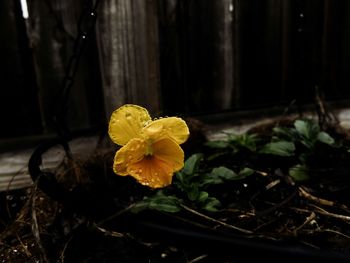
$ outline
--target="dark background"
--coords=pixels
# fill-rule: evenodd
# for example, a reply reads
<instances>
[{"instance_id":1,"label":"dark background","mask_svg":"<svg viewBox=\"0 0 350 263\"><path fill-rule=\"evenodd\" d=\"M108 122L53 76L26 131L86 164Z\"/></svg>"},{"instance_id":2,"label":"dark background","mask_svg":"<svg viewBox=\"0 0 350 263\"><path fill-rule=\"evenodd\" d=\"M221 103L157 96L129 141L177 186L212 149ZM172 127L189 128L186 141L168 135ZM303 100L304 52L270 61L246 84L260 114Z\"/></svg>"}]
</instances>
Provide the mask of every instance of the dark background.
<instances>
[{"instance_id":1,"label":"dark background","mask_svg":"<svg viewBox=\"0 0 350 263\"><path fill-rule=\"evenodd\" d=\"M43 1L28 0L29 18L23 19L19 0L2 0L0 4L0 73L1 85L0 108L1 119L0 142L4 145L10 141L18 145L34 138L39 139L56 133L52 118L57 103L67 108L66 121L70 130L87 130L105 127L112 108L124 103L142 104L155 114L174 114L190 116L287 106L292 102L296 105L305 105L314 101L316 86L323 92L327 100L345 104L350 95L350 0L243 0L158 0L138 1L117 0L101 0L97 10L97 21L82 53L66 105L64 101L60 104L59 92L62 88L69 60L74 52L74 46L79 35L79 19L90 10L96 1L47 0Z\"/></svg>"}]
</instances>

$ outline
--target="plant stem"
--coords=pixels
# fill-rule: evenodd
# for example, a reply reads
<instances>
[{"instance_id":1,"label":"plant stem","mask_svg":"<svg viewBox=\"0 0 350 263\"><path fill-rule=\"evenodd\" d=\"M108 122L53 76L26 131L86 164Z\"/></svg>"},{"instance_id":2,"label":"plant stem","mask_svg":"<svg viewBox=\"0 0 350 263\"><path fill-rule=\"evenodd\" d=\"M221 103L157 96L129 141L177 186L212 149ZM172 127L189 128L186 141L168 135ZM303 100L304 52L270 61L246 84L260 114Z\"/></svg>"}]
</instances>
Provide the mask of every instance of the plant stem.
<instances>
[{"instance_id":1,"label":"plant stem","mask_svg":"<svg viewBox=\"0 0 350 263\"><path fill-rule=\"evenodd\" d=\"M219 220L212 218L199 212L188 207L182 204L181 203L181 207L187 211L198 216L203 218L207 220L218 224L227 228L233 229L240 232L247 234L251 234L254 232L249 230L248 230L229 224L228 224Z\"/></svg>"}]
</instances>

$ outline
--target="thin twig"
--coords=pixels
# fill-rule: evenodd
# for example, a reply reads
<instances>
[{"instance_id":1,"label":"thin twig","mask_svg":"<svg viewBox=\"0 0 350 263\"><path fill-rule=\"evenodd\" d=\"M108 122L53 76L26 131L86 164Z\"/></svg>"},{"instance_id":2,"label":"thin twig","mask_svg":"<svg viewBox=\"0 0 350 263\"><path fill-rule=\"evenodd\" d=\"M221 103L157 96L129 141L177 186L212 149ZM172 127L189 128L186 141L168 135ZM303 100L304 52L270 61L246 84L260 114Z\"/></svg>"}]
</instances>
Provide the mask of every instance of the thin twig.
<instances>
[{"instance_id":1,"label":"thin twig","mask_svg":"<svg viewBox=\"0 0 350 263\"><path fill-rule=\"evenodd\" d=\"M22 247L27 257L30 258L32 257L32 255L28 249L27 245L24 244L22 240L18 234L17 230L16 233L15 232L17 239Z\"/></svg>"},{"instance_id":2,"label":"thin twig","mask_svg":"<svg viewBox=\"0 0 350 263\"><path fill-rule=\"evenodd\" d=\"M343 215L339 214L332 213L325 210L315 205L311 204L308 204L311 206L317 209L317 210L312 211L318 214L320 214L326 216L335 218L344 220L348 223L350 223L350 216ZM308 213L313 212L310 210L296 207L289 206L287 208L295 211L304 213ZM269 202L264 202L272 205L276 203Z\"/></svg>"},{"instance_id":3,"label":"thin twig","mask_svg":"<svg viewBox=\"0 0 350 263\"><path fill-rule=\"evenodd\" d=\"M311 212L310 216L308 216L304 222L298 227L294 230L294 234L296 235L298 231L308 224L314 219L315 219L316 216L315 212Z\"/></svg>"},{"instance_id":4,"label":"thin twig","mask_svg":"<svg viewBox=\"0 0 350 263\"><path fill-rule=\"evenodd\" d=\"M298 188L300 195L308 199L309 200L314 201L323 205L330 206L334 206L335 203L332 201L331 201L314 196L309 193L302 187L298 187Z\"/></svg>"},{"instance_id":5,"label":"thin twig","mask_svg":"<svg viewBox=\"0 0 350 263\"><path fill-rule=\"evenodd\" d=\"M95 224L93 226L98 230L104 234L104 235L113 236L111 237L116 237L120 238L126 236L122 233L121 233L114 231L108 230L104 228L100 227Z\"/></svg>"},{"instance_id":6,"label":"thin twig","mask_svg":"<svg viewBox=\"0 0 350 263\"><path fill-rule=\"evenodd\" d=\"M227 228L233 229L240 232L247 234L251 234L254 232L249 230L248 230L229 224L228 224L219 220L217 220L201 213L190 208L182 204L181 203L181 207L187 211L198 216L203 218L207 220L218 224Z\"/></svg>"},{"instance_id":7,"label":"thin twig","mask_svg":"<svg viewBox=\"0 0 350 263\"><path fill-rule=\"evenodd\" d=\"M318 210L314 211L320 214L335 218L341 219L346 221L350 221L350 216L343 215L339 214L334 214L336 213L329 212L322 208L312 204L309 205L317 209Z\"/></svg>"},{"instance_id":8,"label":"thin twig","mask_svg":"<svg viewBox=\"0 0 350 263\"><path fill-rule=\"evenodd\" d=\"M208 255L206 254L204 254L200 256L193 259L187 262L189 263L193 263L198 262L208 257Z\"/></svg>"},{"instance_id":9,"label":"thin twig","mask_svg":"<svg viewBox=\"0 0 350 263\"><path fill-rule=\"evenodd\" d=\"M60 256L61 262L62 263L64 263L65 253L66 250L70 242L74 236L71 236L67 242L65 244L63 248Z\"/></svg>"}]
</instances>

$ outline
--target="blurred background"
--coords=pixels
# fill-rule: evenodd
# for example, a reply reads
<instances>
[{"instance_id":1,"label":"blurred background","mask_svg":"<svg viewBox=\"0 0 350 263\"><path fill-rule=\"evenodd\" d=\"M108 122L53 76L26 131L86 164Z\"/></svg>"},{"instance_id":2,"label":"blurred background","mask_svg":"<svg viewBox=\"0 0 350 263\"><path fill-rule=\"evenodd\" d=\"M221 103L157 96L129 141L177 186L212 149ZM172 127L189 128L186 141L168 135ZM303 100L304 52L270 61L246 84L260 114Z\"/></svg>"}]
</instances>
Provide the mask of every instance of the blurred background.
<instances>
[{"instance_id":1,"label":"blurred background","mask_svg":"<svg viewBox=\"0 0 350 263\"><path fill-rule=\"evenodd\" d=\"M1 109L0 150L23 146L55 135L58 131L53 120L57 116L71 131L94 130L104 129L113 110L125 103L134 103L147 107L153 115L204 116L255 110L259 113L268 109L283 109L289 105L300 106L314 103L316 87L323 93L327 101L346 107L350 94L350 1L342 0L135 0L57 0L1 0L0 5L0 70L1 88L0 105Z\"/></svg>"}]
</instances>

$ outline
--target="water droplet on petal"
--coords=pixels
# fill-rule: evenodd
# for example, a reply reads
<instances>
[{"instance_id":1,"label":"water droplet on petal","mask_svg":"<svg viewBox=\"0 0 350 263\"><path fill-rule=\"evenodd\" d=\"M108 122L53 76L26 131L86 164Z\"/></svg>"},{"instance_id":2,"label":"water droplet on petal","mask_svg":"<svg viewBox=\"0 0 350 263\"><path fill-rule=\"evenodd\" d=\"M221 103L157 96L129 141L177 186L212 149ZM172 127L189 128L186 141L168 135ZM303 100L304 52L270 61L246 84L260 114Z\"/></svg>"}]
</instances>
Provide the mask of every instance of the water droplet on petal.
<instances>
[{"instance_id":1,"label":"water droplet on petal","mask_svg":"<svg viewBox=\"0 0 350 263\"><path fill-rule=\"evenodd\" d=\"M139 169L138 172L141 173L143 172L142 169Z\"/></svg>"}]
</instances>

